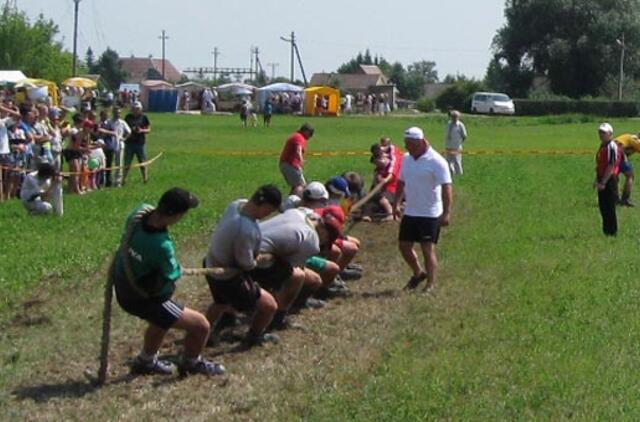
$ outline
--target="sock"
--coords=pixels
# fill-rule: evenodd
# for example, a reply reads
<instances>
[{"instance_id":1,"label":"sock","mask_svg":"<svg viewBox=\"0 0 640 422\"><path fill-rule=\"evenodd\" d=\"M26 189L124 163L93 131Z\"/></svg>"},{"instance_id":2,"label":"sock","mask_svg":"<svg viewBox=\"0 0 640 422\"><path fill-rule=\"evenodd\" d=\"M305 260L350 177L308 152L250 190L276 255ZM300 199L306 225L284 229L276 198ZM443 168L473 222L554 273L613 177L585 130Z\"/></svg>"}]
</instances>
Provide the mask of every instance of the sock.
<instances>
[{"instance_id":1,"label":"sock","mask_svg":"<svg viewBox=\"0 0 640 422\"><path fill-rule=\"evenodd\" d=\"M138 355L138 359L139 359L145 363L154 363L157 358L158 354L157 352L153 354L147 354L143 348Z\"/></svg>"}]
</instances>

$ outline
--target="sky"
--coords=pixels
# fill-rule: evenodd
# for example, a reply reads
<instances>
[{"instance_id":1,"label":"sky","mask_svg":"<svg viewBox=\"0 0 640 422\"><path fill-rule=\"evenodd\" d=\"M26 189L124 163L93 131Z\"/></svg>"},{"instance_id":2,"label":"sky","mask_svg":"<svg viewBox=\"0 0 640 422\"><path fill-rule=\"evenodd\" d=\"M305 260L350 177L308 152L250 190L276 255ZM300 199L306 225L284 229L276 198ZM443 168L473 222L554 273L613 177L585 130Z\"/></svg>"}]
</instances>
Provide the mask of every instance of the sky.
<instances>
[{"instance_id":1,"label":"sky","mask_svg":"<svg viewBox=\"0 0 640 422\"><path fill-rule=\"evenodd\" d=\"M372 55L378 55L391 62L399 61L405 66L420 60L434 61L440 78L448 74L463 74L470 77L483 78L491 55L491 42L497 30L504 25L504 0L395 0L328 0L320 1L298 0L183 0L179 1L157 0L79 0L78 56L83 59L89 46L97 56L109 46L122 57L162 57L161 31L166 30L166 56L181 72L189 67L213 66L213 48L219 49L218 67L250 67L251 47L258 47L260 60L267 75L288 77L290 73L290 44L279 39L295 34L307 78L317 72L330 72L368 48ZM34 19L41 13L60 27L59 39L72 52L73 36L74 0L16 0L19 9ZM303 79L296 62L296 79Z\"/></svg>"}]
</instances>

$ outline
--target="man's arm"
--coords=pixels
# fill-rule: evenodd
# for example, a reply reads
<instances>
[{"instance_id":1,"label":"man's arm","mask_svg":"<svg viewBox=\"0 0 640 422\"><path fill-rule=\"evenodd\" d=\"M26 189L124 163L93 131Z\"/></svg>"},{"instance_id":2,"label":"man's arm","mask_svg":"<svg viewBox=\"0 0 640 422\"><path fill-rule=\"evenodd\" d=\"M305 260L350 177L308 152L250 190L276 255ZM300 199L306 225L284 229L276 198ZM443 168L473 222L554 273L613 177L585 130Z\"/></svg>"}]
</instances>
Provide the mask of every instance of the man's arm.
<instances>
[{"instance_id":1,"label":"man's arm","mask_svg":"<svg viewBox=\"0 0 640 422\"><path fill-rule=\"evenodd\" d=\"M443 227L449 225L450 221L450 213L453 200L453 193L452 184L448 183L450 184L445 184L441 185L441 189L443 205L443 213L440 219L440 223Z\"/></svg>"}]
</instances>

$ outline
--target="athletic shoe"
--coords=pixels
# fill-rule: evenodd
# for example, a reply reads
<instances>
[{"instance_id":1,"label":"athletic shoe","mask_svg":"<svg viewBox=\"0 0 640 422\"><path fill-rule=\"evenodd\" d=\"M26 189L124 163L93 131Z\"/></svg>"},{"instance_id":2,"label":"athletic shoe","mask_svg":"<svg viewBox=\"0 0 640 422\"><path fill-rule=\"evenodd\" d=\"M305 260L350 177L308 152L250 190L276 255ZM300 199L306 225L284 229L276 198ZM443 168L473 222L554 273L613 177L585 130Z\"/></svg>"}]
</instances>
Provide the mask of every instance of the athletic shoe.
<instances>
[{"instance_id":1,"label":"athletic shoe","mask_svg":"<svg viewBox=\"0 0 640 422\"><path fill-rule=\"evenodd\" d=\"M225 368L223 365L210 361L200 358L195 363L189 364L184 362L180 365L178 369L180 376L185 376L195 374L201 374L209 376L221 375L225 373Z\"/></svg>"},{"instance_id":2,"label":"athletic shoe","mask_svg":"<svg viewBox=\"0 0 640 422\"><path fill-rule=\"evenodd\" d=\"M131 370L131 374L136 375L172 375L176 366L171 362L158 359L150 362L146 362L139 357L136 357L132 365Z\"/></svg>"},{"instance_id":3,"label":"athletic shoe","mask_svg":"<svg viewBox=\"0 0 640 422\"><path fill-rule=\"evenodd\" d=\"M635 207L635 205L632 201L628 199L625 199L620 202L621 205L629 207Z\"/></svg>"},{"instance_id":4,"label":"athletic shoe","mask_svg":"<svg viewBox=\"0 0 640 422\"><path fill-rule=\"evenodd\" d=\"M362 272L363 270L363 266L359 264L355 263L349 263L346 267L346 269L348 269Z\"/></svg>"},{"instance_id":5,"label":"athletic shoe","mask_svg":"<svg viewBox=\"0 0 640 422\"><path fill-rule=\"evenodd\" d=\"M280 337L273 333L263 333L259 335L255 335L250 333L248 333L242 341L242 345L247 348L258 346L262 346L268 343L276 344L280 343Z\"/></svg>"},{"instance_id":6,"label":"athletic shoe","mask_svg":"<svg viewBox=\"0 0 640 422\"><path fill-rule=\"evenodd\" d=\"M304 306L305 308L314 309L319 309L323 308L328 304L323 300L322 300L314 298L308 298L305 303Z\"/></svg>"},{"instance_id":7,"label":"athletic shoe","mask_svg":"<svg viewBox=\"0 0 640 422\"><path fill-rule=\"evenodd\" d=\"M337 276L334 280L333 284L332 282L331 288L339 290L348 290L348 287L346 283L342 278L338 277Z\"/></svg>"},{"instance_id":8,"label":"athletic shoe","mask_svg":"<svg viewBox=\"0 0 640 422\"><path fill-rule=\"evenodd\" d=\"M427 273L423 272L417 276L412 276L407 283L403 289L404 290L413 290L423 281L427 278Z\"/></svg>"},{"instance_id":9,"label":"athletic shoe","mask_svg":"<svg viewBox=\"0 0 640 422\"><path fill-rule=\"evenodd\" d=\"M350 269L347 267L339 273L339 276L344 280L357 280L361 278L362 276L362 271L354 270L355 269Z\"/></svg>"}]
</instances>

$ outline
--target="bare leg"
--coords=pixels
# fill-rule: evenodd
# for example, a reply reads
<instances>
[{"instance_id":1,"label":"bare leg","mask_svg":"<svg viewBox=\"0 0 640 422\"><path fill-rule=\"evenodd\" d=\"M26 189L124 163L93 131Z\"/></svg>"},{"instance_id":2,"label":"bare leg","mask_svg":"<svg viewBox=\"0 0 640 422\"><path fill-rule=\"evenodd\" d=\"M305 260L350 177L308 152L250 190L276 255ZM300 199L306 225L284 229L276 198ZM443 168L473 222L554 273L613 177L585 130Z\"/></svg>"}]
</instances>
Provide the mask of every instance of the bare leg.
<instances>
[{"instance_id":1,"label":"bare leg","mask_svg":"<svg viewBox=\"0 0 640 422\"><path fill-rule=\"evenodd\" d=\"M205 316L189 308L184 308L183 314L179 320L174 323L173 328L181 329L186 331L186 334L184 344L184 357L187 359L194 359L199 357L206 343L208 336L209 336L210 326Z\"/></svg>"},{"instance_id":2,"label":"bare leg","mask_svg":"<svg viewBox=\"0 0 640 422\"><path fill-rule=\"evenodd\" d=\"M399 249L405 262L408 264L412 271L414 276L419 276L423 271L421 267L416 253L413 248L413 242L401 241L399 243Z\"/></svg>"},{"instance_id":3,"label":"bare leg","mask_svg":"<svg viewBox=\"0 0 640 422\"><path fill-rule=\"evenodd\" d=\"M343 246L340 250L340 255L337 261L334 261L339 265L340 270L344 270L347 266L353 259L358 252L358 248L355 243L349 242L351 241L343 240Z\"/></svg>"},{"instance_id":4,"label":"bare leg","mask_svg":"<svg viewBox=\"0 0 640 422\"><path fill-rule=\"evenodd\" d=\"M271 322L278 307L277 302L271 294L265 290L261 288L261 295L256 304L256 309L250 329L251 333L258 335L264 332L266 328Z\"/></svg>"},{"instance_id":5,"label":"bare leg","mask_svg":"<svg viewBox=\"0 0 640 422\"><path fill-rule=\"evenodd\" d=\"M153 324L149 324L145 332L144 337L143 351L149 356L155 355L158 351L167 332L167 331Z\"/></svg>"},{"instance_id":6,"label":"bare leg","mask_svg":"<svg viewBox=\"0 0 640 422\"><path fill-rule=\"evenodd\" d=\"M294 268L293 272L289 279L278 293L276 296L279 310L288 310L299 294L306 280L306 274L304 269L300 268Z\"/></svg>"},{"instance_id":7,"label":"bare leg","mask_svg":"<svg viewBox=\"0 0 640 422\"><path fill-rule=\"evenodd\" d=\"M427 273L427 283L424 289L430 289L434 287L436 283L438 268L438 262L434 243L429 242L427 243L421 243L421 246L424 257L425 262L425 266Z\"/></svg>"}]
</instances>

